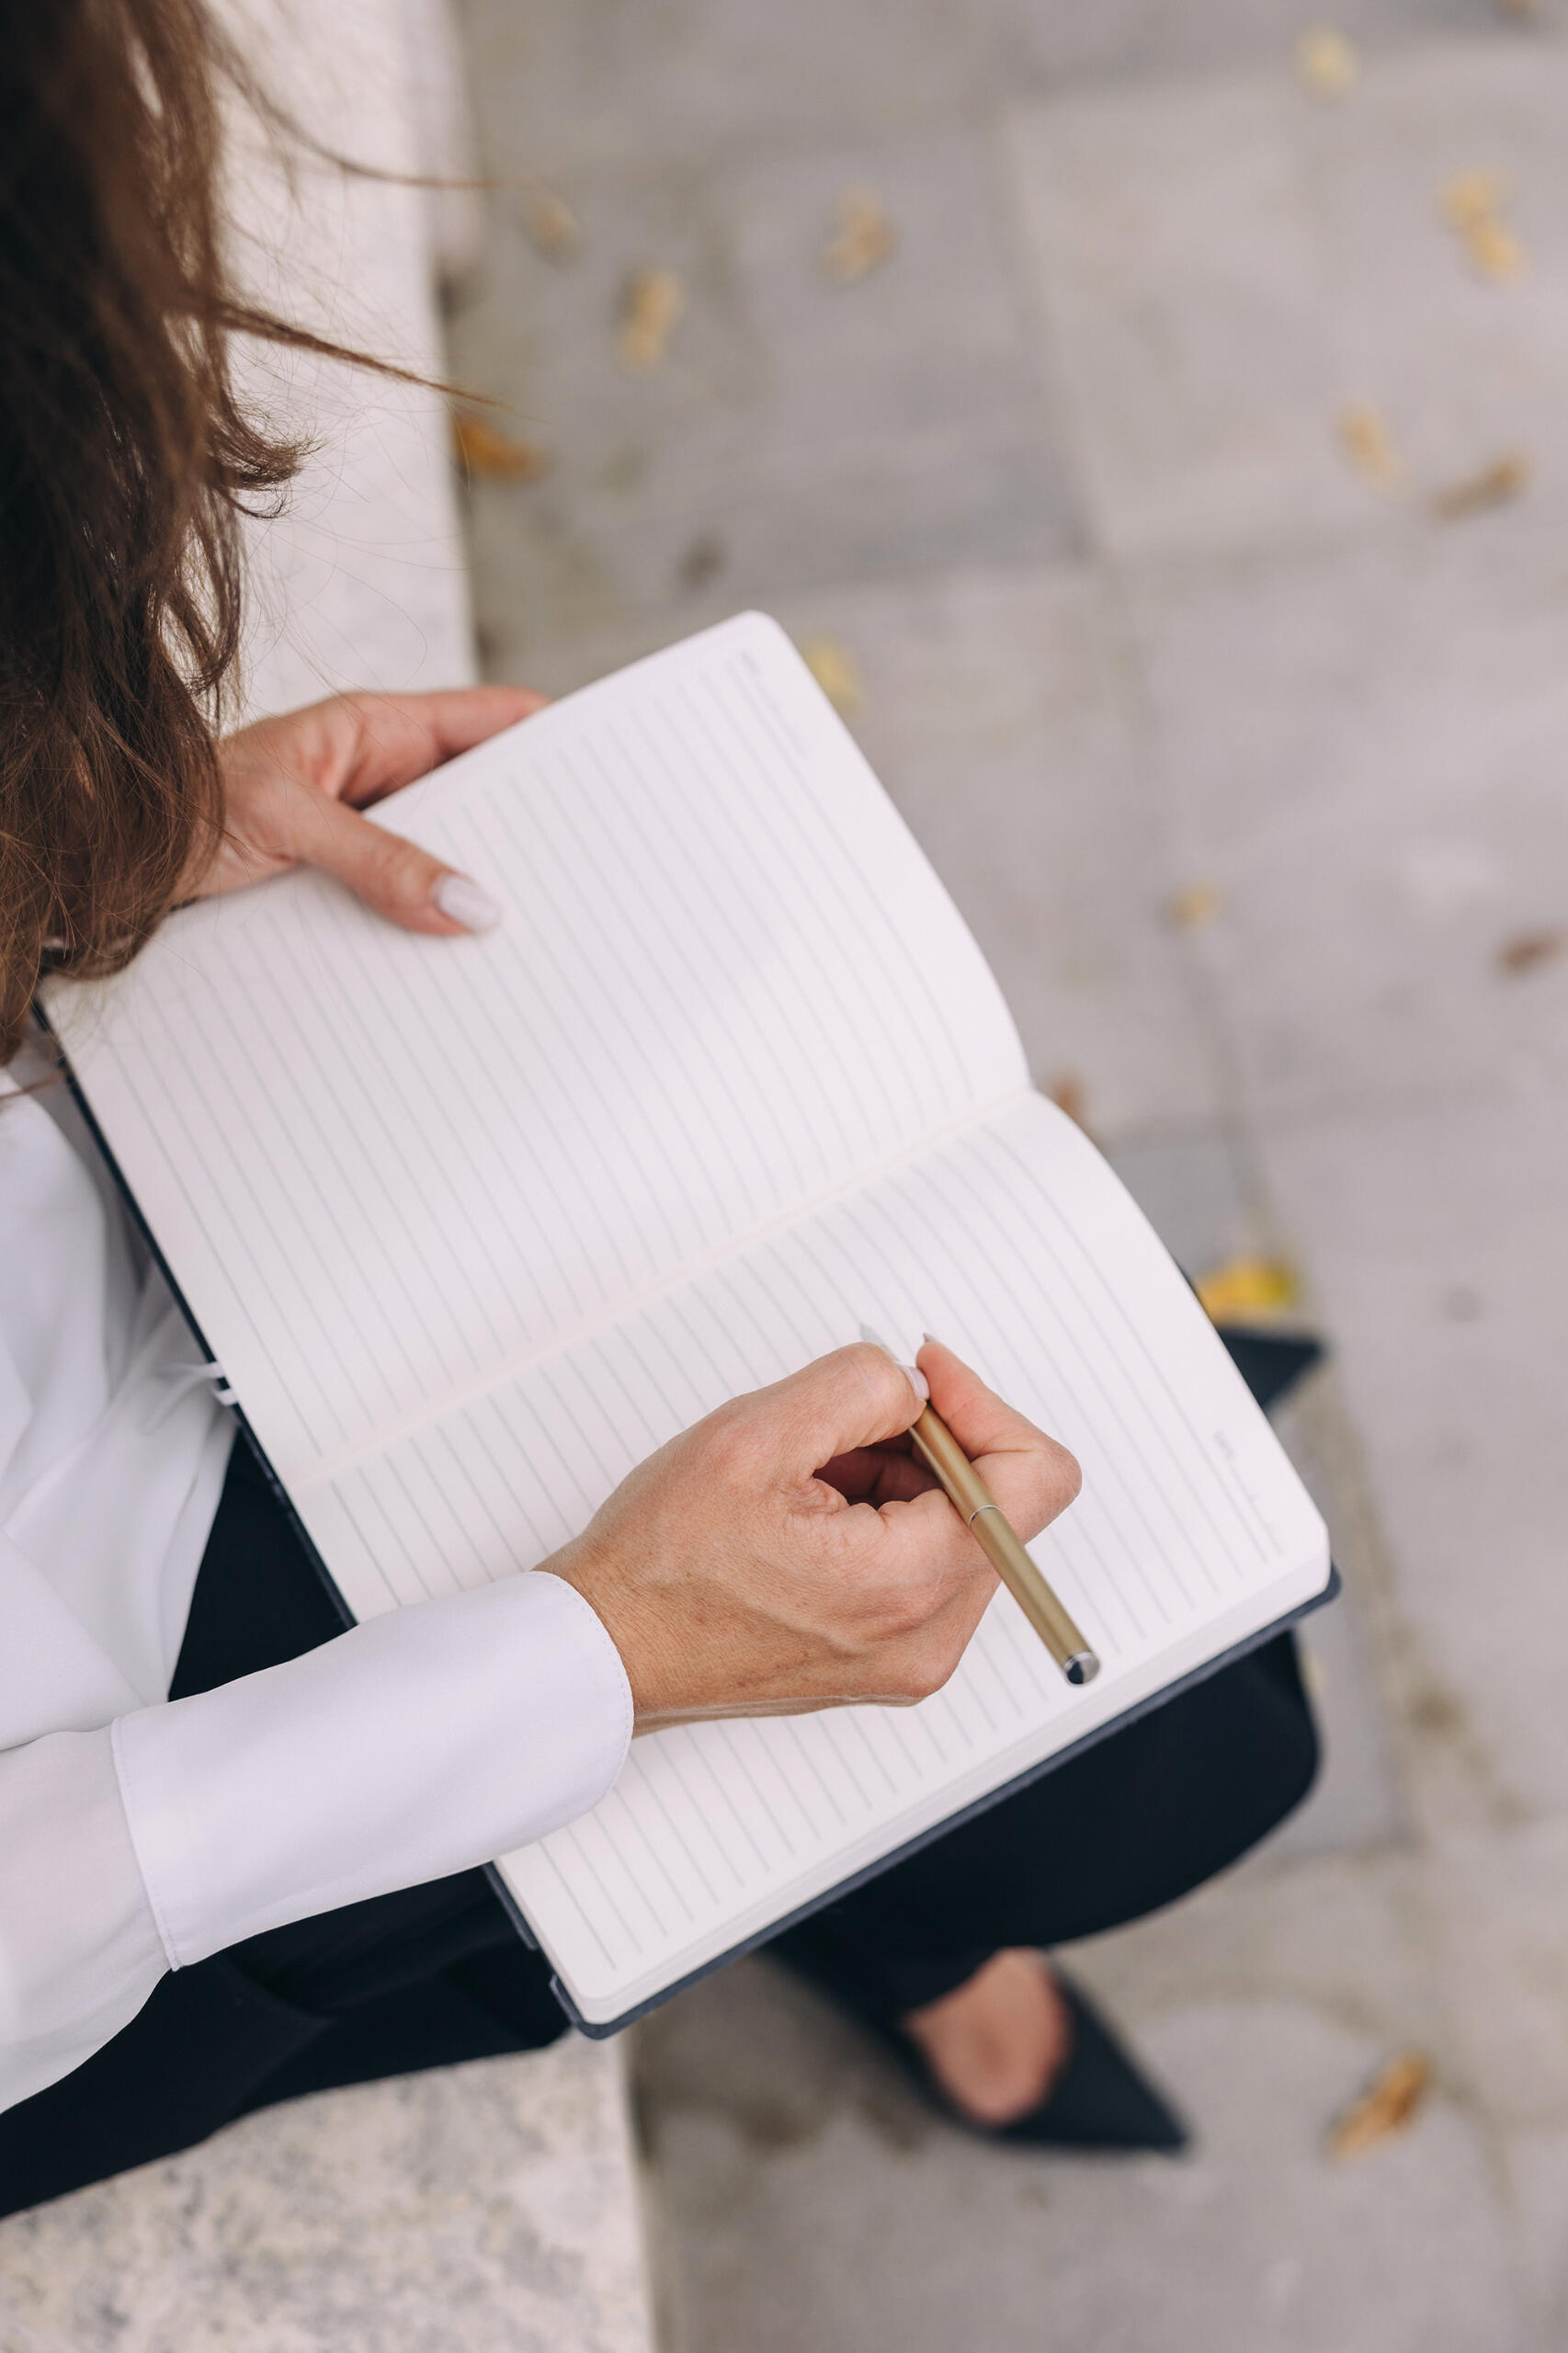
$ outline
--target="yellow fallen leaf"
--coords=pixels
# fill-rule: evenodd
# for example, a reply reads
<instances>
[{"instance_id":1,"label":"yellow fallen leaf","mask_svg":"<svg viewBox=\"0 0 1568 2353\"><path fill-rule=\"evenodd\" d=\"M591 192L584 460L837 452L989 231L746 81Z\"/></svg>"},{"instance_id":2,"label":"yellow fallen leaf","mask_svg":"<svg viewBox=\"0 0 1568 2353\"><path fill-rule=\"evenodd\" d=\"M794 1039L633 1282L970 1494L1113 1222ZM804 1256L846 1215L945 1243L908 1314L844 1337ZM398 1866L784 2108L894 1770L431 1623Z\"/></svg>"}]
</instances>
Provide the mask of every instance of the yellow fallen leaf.
<instances>
[{"instance_id":1,"label":"yellow fallen leaf","mask_svg":"<svg viewBox=\"0 0 1568 2353\"><path fill-rule=\"evenodd\" d=\"M1497 218L1485 218L1471 224L1462 233L1464 244L1482 277L1506 283L1523 275L1528 258L1521 238L1508 223Z\"/></svg>"},{"instance_id":2,"label":"yellow fallen leaf","mask_svg":"<svg viewBox=\"0 0 1568 2353\"><path fill-rule=\"evenodd\" d=\"M1373 404L1360 400L1343 406L1335 421L1337 435L1345 453L1358 472L1381 489L1391 491L1398 487L1404 478L1404 467L1381 411Z\"/></svg>"},{"instance_id":3,"label":"yellow fallen leaf","mask_svg":"<svg viewBox=\"0 0 1568 2353\"><path fill-rule=\"evenodd\" d=\"M671 335L685 308L685 290L676 273L660 267L637 273L628 284L621 310L618 346L622 364L635 373L648 372L661 361Z\"/></svg>"},{"instance_id":4,"label":"yellow fallen leaf","mask_svg":"<svg viewBox=\"0 0 1568 2353\"><path fill-rule=\"evenodd\" d=\"M896 228L875 191L863 187L848 188L838 197L835 210L835 228L824 248L821 258L824 271L835 283L848 284L863 277L888 258L896 245Z\"/></svg>"},{"instance_id":5,"label":"yellow fallen leaf","mask_svg":"<svg viewBox=\"0 0 1568 2353\"><path fill-rule=\"evenodd\" d=\"M1407 2129L1430 2088L1433 2075L1429 2060L1417 2051L1396 2055L1382 2067L1364 2095L1352 2103L1335 2122L1328 2135L1327 2154L1340 2163L1358 2156L1378 2143Z\"/></svg>"},{"instance_id":6,"label":"yellow fallen leaf","mask_svg":"<svg viewBox=\"0 0 1568 2353\"><path fill-rule=\"evenodd\" d=\"M1296 1305L1300 1295L1299 1280L1293 1268L1282 1261L1245 1256L1232 1259L1199 1279L1195 1286L1199 1300L1211 1320L1217 1322L1270 1316Z\"/></svg>"},{"instance_id":7,"label":"yellow fallen leaf","mask_svg":"<svg viewBox=\"0 0 1568 2353\"><path fill-rule=\"evenodd\" d=\"M1443 217L1459 236L1481 275L1505 282L1522 274L1527 257L1521 238L1504 216L1506 190L1499 176L1487 168L1471 168L1451 177L1440 190L1439 202Z\"/></svg>"},{"instance_id":8,"label":"yellow fallen leaf","mask_svg":"<svg viewBox=\"0 0 1568 2353\"><path fill-rule=\"evenodd\" d=\"M1167 904L1166 916L1173 927L1181 930L1196 930L1206 926L1223 907L1226 894L1221 885L1209 881L1199 881L1187 886L1176 893Z\"/></svg>"},{"instance_id":9,"label":"yellow fallen leaf","mask_svg":"<svg viewBox=\"0 0 1568 2353\"><path fill-rule=\"evenodd\" d=\"M1086 1128L1086 1092L1083 1080L1076 1074L1064 1074L1049 1089L1050 1100L1080 1128Z\"/></svg>"},{"instance_id":10,"label":"yellow fallen leaf","mask_svg":"<svg viewBox=\"0 0 1568 2353\"><path fill-rule=\"evenodd\" d=\"M523 222L525 233L537 251L545 258L560 263L574 259L582 245L582 230L576 217L565 201L550 190L540 189L531 192L524 203Z\"/></svg>"},{"instance_id":11,"label":"yellow fallen leaf","mask_svg":"<svg viewBox=\"0 0 1568 2353\"><path fill-rule=\"evenodd\" d=\"M549 469L550 454L536 445L513 439L472 413L457 412L452 419L455 457L468 476L516 482L535 481Z\"/></svg>"},{"instance_id":12,"label":"yellow fallen leaf","mask_svg":"<svg viewBox=\"0 0 1568 2353\"><path fill-rule=\"evenodd\" d=\"M1522 494L1528 485L1532 471L1529 459L1523 452L1509 452L1501 456L1473 474L1458 481L1434 495L1431 502L1433 514L1444 521L1456 520L1509 502Z\"/></svg>"},{"instance_id":13,"label":"yellow fallen leaf","mask_svg":"<svg viewBox=\"0 0 1568 2353\"><path fill-rule=\"evenodd\" d=\"M1320 99L1334 101L1347 96L1358 77L1359 63L1356 50L1346 37L1332 28L1317 27L1303 34L1296 46L1295 60L1297 75L1304 87Z\"/></svg>"},{"instance_id":14,"label":"yellow fallen leaf","mask_svg":"<svg viewBox=\"0 0 1568 2353\"><path fill-rule=\"evenodd\" d=\"M1486 168L1470 168L1452 176L1442 188L1439 199L1442 214L1449 225L1459 231L1465 232L1479 222L1498 216L1506 199L1506 188L1498 175Z\"/></svg>"},{"instance_id":15,"label":"yellow fallen leaf","mask_svg":"<svg viewBox=\"0 0 1568 2353\"><path fill-rule=\"evenodd\" d=\"M862 693L858 670L850 655L835 639L818 636L803 642L799 651L823 692L841 714L847 714L858 706Z\"/></svg>"}]
</instances>

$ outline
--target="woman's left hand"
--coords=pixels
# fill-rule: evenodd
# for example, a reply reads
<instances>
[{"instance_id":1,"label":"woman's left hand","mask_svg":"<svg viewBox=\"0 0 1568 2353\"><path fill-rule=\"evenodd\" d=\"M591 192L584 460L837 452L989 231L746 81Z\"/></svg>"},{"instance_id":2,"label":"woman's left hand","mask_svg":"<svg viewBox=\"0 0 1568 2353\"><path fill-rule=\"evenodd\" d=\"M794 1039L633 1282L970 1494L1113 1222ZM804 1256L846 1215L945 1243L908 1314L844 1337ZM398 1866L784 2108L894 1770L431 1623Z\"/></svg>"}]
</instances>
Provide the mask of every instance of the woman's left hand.
<instances>
[{"instance_id":1,"label":"woman's left hand","mask_svg":"<svg viewBox=\"0 0 1568 2353\"><path fill-rule=\"evenodd\" d=\"M225 795L225 829L220 849L188 893L199 898L227 892L305 863L329 872L368 904L405 929L442 936L487 929L501 915L480 881L451 870L422 849L365 819L359 812L542 707L547 699L527 689L494 686L415 695L348 694L253 724L222 740L218 748Z\"/></svg>"}]
</instances>

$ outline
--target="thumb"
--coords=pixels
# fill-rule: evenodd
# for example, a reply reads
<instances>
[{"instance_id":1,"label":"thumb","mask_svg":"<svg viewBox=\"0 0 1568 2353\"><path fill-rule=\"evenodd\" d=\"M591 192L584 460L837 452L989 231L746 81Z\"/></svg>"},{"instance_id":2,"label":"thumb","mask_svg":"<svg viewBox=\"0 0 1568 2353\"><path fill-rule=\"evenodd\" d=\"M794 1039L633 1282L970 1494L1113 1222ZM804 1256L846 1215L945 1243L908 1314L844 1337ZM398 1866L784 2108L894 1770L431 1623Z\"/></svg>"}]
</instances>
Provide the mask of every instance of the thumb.
<instances>
[{"instance_id":1,"label":"thumb","mask_svg":"<svg viewBox=\"0 0 1568 2353\"><path fill-rule=\"evenodd\" d=\"M478 883L343 802L301 788L303 808L295 832L294 853L302 861L331 874L374 911L404 929L440 936L484 932L501 923L503 910Z\"/></svg>"}]
</instances>

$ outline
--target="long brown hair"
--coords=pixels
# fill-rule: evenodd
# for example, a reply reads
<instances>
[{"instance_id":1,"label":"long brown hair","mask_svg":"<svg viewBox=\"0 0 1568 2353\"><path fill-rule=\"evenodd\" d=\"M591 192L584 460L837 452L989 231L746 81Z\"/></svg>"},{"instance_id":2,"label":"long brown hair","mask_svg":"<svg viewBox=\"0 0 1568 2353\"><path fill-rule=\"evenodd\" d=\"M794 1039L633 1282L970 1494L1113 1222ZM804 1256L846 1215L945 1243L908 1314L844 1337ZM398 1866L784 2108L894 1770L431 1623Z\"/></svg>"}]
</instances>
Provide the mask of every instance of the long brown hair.
<instances>
[{"instance_id":1,"label":"long brown hair","mask_svg":"<svg viewBox=\"0 0 1568 2353\"><path fill-rule=\"evenodd\" d=\"M28 1002L45 962L85 973L115 970L134 953L216 844L222 811L212 730L240 640L240 513L277 503L301 453L244 413L230 369L233 334L329 348L236 298L224 267L218 195L221 79L246 77L199 0L19 0L6 10L0 55L0 1068L18 1047Z\"/></svg>"}]
</instances>

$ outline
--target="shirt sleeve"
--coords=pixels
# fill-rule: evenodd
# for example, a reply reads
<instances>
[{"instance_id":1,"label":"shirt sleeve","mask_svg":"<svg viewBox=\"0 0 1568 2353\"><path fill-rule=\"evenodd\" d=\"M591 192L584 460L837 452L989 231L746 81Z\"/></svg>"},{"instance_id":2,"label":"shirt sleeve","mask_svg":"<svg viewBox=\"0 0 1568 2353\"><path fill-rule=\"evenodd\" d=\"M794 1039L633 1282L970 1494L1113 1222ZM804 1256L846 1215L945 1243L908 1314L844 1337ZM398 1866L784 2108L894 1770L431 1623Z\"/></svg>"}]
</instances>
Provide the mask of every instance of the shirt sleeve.
<instances>
[{"instance_id":1,"label":"shirt sleeve","mask_svg":"<svg viewBox=\"0 0 1568 2353\"><path fill-rule=\"evenodd\" d=\"M68 2073L137 2013L162 1974L268 1928L469 1868L538 1838L594 1806L618 1777L633 1727L631 1692L619 1654L592 1607L561 1578L539 1570L374 1619L301 1657L202 1694L124 1714L106 1732L52 1733L0 1756L0 2103L7 2105Z\"/></svg>"}]
</instances>

